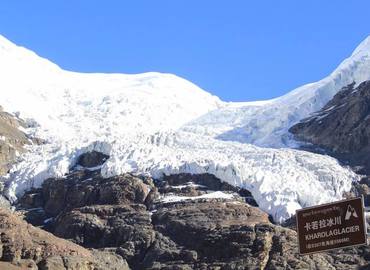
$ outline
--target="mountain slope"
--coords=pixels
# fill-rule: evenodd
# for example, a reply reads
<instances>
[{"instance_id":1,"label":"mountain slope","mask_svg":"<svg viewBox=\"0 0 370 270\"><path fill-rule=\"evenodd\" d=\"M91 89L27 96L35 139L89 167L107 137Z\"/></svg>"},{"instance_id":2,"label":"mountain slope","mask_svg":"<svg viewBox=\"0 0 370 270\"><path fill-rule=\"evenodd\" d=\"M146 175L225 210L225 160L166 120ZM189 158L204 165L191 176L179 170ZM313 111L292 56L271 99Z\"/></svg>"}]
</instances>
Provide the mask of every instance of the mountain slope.
<instances>
[{"instance_id":1,"label":"mountain slope","mask_svg":"<svg viewBox=\"0 0 370 270\"><path fill-rule=\"evenodd\" d=\"M335 86L344 84L351 76L360 79L367 77L367 70L363 71L369 60L360 58L358 64L351 69L352 74L334 83L336 76L316 84L317 89L310 84L283 97L272 101L243 104L227 103L222 101L183 79L170 74L150 73L135 75L113 74L84 74L66 71L26 50L18 47L5 39L0 37L0 104L7 110L24 119L28 125L27 134L46 140L44 145L32 145L6 177L7 184L6 195L13 200L29 188L39 186L46 178L65 175L75 164L78 157L83 153L94 150L108 155L109 159L102 165L102 174L106 177L123 173L146 174L159 178L164 174L183 173L209 173L228 183L249 189L261 208L273 216L276 221L281 222L294 214L296 209L306 206L339 199L350 189L352 181L359 178L351 170L342 167L335 159L297 150L260 148L249 144L237 143L244 134L225 129L225 123L229 123L232 128L236 123L262 139L280 138L289 123L299 119L321 104L335 92ZM351 61L342 66L344 74L352 67L359 56L356 52ZM210 119L209 125L198 119ZM210 129L210 132L197 132L201 129ZM216 127L221 133L213 133Z\"/></svg>"},{"instance_id":2,"label":"mountain slope","mask_svg":"<svg viewBox=\"0 0 370 270\"><path fill-rule=\"evenodd\" d=\"M369 161L370 145L370 81L365 81L355 88L353 84L348 85L335 95L333 99L329 102L319 111L308 118L304 119L299 123L293 126L290 130L298 139L311 143L317 147L323 148L335 156L348 162L353 166L362 167L360 173L365 174L369 174L370 170L370 159Z\"/></svg>"},{"instance_id":3,"label":"mountain slope","mask_svg":"<svg viewBox=\"0 0 370 270\"><path fill-rule=\"evenodd\" d=\"M323 107L341 88L353 82L359 83L370 79L370 37L367 37L355 50L352 55L341 63L336 70L327 77L317 82L301 86L285 95L278 98L257 103L244 103L232 104L219 110L213 111L194 120L183 127L184 130L207 135L223 140L250 143L260 146L267 147L284 147L295 144L288 132L289 127Z\"/></svg>"}]
</instances>

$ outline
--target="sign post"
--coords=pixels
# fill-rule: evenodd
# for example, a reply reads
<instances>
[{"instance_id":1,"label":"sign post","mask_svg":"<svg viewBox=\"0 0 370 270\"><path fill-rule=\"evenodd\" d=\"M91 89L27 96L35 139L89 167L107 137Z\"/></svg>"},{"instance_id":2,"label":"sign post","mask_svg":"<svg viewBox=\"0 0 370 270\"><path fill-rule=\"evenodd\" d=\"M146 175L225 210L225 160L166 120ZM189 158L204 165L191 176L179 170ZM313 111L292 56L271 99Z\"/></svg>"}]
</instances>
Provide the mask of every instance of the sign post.
<instances>
[{"instance_id":1,"label":"sign post","mask_svg":"<svg viewBox=\"0 0 370 270\"><path fill-rule=\"evenodd\" d=\"M362 197L359 198L351 199L301 209L296 211L297 229L299 244L299 253L303 255L318 252L334 249L347 247L367 244L367 236L365 219L364 214L364 206Z\"/></svg>"}]
</instances>

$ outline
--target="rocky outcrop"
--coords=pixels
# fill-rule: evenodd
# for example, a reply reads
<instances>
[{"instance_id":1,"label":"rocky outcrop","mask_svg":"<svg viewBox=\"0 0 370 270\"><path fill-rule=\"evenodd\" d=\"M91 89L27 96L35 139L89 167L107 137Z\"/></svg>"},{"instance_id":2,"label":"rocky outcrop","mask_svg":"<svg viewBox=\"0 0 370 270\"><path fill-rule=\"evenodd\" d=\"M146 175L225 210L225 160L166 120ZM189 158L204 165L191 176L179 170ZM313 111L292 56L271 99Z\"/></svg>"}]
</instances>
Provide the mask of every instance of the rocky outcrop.
<instances>
[{"instance_id":1,"label":"rocky outcrop","mask_svg":"<svg viewBox=\"0 0 370 270\"><path fill-rule=\"evenodd\" d=\"M157 196L157 190L151 179L135 177L129 174L105 179L100 176L100 170L83 169L72 172L64 178L55 178L46 180L40 189L35 189L28 192L18 201L26 220L51 231L56 235L74 242L88 248L108 248L119 249L119 254L133 265L138 265L142 259L147 248L152 244L155 234L151 221L151 215L149 211L153 201Z\"/></svg>"},{"instance_id":2,"label":"rocky outcrop","mask_svg":"<svg viewBox=\"0 0 370 270\"><path fill-rule=\"evenodd\" d=\"M73 270L88 269L128 269L127 263L115 254L106 252L102 255L100 251L91 251L65 240L56 237L51 234L40 229L36 228L22 220L14 214L0 207L0 257L1 265L8 265L10 270L10 265L19 266L23 269L51 269L55 270L60 269L69 269Z\"/></svg>"},{"instance_id":3,"label":"rocky outcrop","mask_svg":"<svg viewBox=\"0 0 370 270\"><path fill-rule=\"evenodd\" d=\"M160 269L169 265L188 264L192 269L202 265L210 267L221 266L225 267L232 264L242 266L255 264L257 266L259 260L252 256L254 251L250 249L253 244L255 236L255 229L256 224L269 224L268 215L255 208L244 203L232 201L228 202L223 202L210 200L202 202L185 202L166 205L161 207L154 213L152 218L155 229L176 244L177 248L176 252L172 252L172 262L167 262L158 255L164 250L160 250L155 244L148 252L146 258L147 267ZM155 259L151 262L148 262L148 258ZM161 238L156 241L164 241Z\"/></svg>"},{"instance_id":4,"label":"rocky outcrop","mask_svg":"<svg viewBox=\"0 0 370 270\"><path fill-rule=\"evenodd\" d=\"M26 134L19 129L21 127L25 128L25 123L11 114L4 112L0 105L0 176L6 174L10 168L11 164L15 159L18 154L24 152L24 145L32 143L27 137Z\"/></svg>"},{"instance_id":5,"label":"rocky outcrop","mask_svg":"<svg viewBox=\"0 0 370 270\"><path fill-rule=\"evenodd\" d=\"M100 177L99 170L93 171L85 169L72 172L64 178L46 180L41 189L28 191L19 201L21 206L30 210L25 210L25 216L30 222L34 222L35 211L44 211L45 215L35 225L41 225L43 219L48 221L47 228L56 235L74 242L88 248L110 248L129 262L130 266L134 269L160 268L183 263L193 268L193 263L203 261L208 264L207 255L202 254L201 250L212 242L204 241L204 245L199 244L198 248L191 247L190 243L197 234L204 233L218 227L234 226L232 230L225 232L224 242L207 252L212 253L223 245L238 232L238 223L247 222L251 224L269 222L268 215L256 208L245 203L245 199L239 194L246 195L250 200L250 193L223 183L210 175L202 175L198 177L183 174L166 178L155 182L149 178L139 178L128 174L106 179ZM184 196L190 198L211 192L217 190L235 194L233 199L211 198L170 202L162 201L167 196ZM177 219L178 223L172 230L176 229L179 236L184 235L182 239L170 234L172 225ZM179 218L188 216L185 226L179 226L183 221ZM210 261L219 261L224 260L215 256ZM183 243L183 239L188 239L188 244ZM174 213L171 218L166 213ZM199 229L204 224L207 228ZM200 232L196 232L196 224ZM243 245L239 241L236 245ZM216 233L211 238L216 238Z\"/></svg>"},{"instance_id":6,"label":"rocky outcrop","mask_svg":"<svg viewBox=\"0 0 370 270\"><path fill-rule=\"evenodd\" d=\"M155 243L148 251L145 258L145 267L149 269L172 269L180 266L184 269L334 269L356 269L360 266L368 265L370 251L368 247L353 249L347 249L335 252L304 256L298 254L296 231L269 223L266 213L242 203L228 202L208 202L198 203L186 202L164 207L153 214L153 220L154 228L167 238L158 238ZM168 245L168 238L177 245Z\"/></svg>"},{"instance_id":7,"label":"rocky outcrop","mask_svg":"<svg viewBox=\"0 0 370 270\"><path fill-rule=\"evenodd\" d=\"M354 167L360 174L370 174L370 159L368 158L370 154L370 81L366 81L355 87L354 83L345 87L334 96L332 100L327 103L324 108L290 128L290 132L294 134L297 139L313 144L313 146L307 145L311 150L320 151L320 148L327 153L332 155Z\"/></svg>"},{"instance_id":8,"label":"rocky outcrop","mask_svg":"<svg viewBox=\"0 0 370 270\"><path fill-rule=\"evenodd\" d=\"M102 178L97 172L93 172L89 170L83 170L81 171L76 171L70 174L65 178L53 179L49 179L45 181L42 187L42 199L44 202L44 209L49 216L55 217L63 210L65 211L84 206L91 205L101 205L108 204L112 205L138 203L145 204L147 198L149 194L154 187L152 183L145 184L141 179L129 175L112 177L107 179Z\"/></svg>"},{"instance_id":9,"label":"rocky outcrop","mask_svg":"<svg viewBox=\"0 0 370 270\"><path fill-rule=\"evenodd\" d=\"M300 256L298 252L295 225L291 224L291 229L272 224L267 214L246 202L251 199L248 191L229 186L210 175L189 175L185 174L169 176L159 181L154 181L148 178L140 178L128 174L106 179L101 178L99 171L82 170L73 172L62 179L48 179L40 190L31 191L20 201L29 208L38 206L45 210L47 218L53 217L46 227L56 235L88 248L103 248L108 252L113 252L128 262L131 269L347 269L356 269L370 267L370 248L366 247L346 249L308 256ZM217 191L231 196L203 196ZM60 258L49 257L49 265L59 262Z\"/></svg>"}]
</instances>

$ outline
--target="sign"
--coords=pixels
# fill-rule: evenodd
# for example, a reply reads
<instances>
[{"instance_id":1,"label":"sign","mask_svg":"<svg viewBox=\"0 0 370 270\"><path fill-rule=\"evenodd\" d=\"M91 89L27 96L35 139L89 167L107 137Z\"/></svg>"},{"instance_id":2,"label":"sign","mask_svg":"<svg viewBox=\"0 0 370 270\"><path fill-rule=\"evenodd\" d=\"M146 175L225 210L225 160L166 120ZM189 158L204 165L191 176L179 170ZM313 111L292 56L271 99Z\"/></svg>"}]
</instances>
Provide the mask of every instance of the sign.
<instances>
[{"instance_id":1,"label":"sign","mask_svg":"<svg viewBox=\"0 0 370 270\"><path fill-rule=\"evenodd\" d=\"M301 209L296 211L297 229L299 244L299 254L306 254L324 251L334 249L367 244L367 237L365 219L364 217L363 198L355 198L317 206Z\"/></svg>"}]
</instances>

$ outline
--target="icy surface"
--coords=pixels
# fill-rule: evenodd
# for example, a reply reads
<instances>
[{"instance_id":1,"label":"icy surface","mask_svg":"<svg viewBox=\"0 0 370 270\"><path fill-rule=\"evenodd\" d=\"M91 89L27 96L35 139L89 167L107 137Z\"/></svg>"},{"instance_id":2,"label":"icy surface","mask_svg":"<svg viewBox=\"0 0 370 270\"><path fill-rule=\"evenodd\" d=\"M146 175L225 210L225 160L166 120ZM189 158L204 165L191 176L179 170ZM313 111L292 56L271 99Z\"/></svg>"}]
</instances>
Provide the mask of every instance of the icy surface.
<instances>
[{"instance_id":1,"label":"icy surface","mask_svg":"<svg viewBox=\"0 0 370 270\"><path fill-rule=\"evenodd\" d=\"M135 75L113 74L84 74L67 71L23 48L18 47L0 36L0 106L26 120L29 126L26 132L45 140L45 144L31 146L28 152L22 155L6 179L7 183L6 194L12 200L32 186L39 186L47 177L64 176L75 163L79 155L92 150L98 151L111 156L101 168L104 178L126 172L149 175L160 178L163 174L186 173L209 173L230 184L246 188L251 191L260 208L271 214L276 221L280 222L291 216L296 209L341 198L344 191L348 191L357 176L348 169L341 167L335 159L328 157L285 148L277 149L259 147L252 145L281 147L291 143L286 131L290 125L320 108L344 85L353 81L358 82L370 78L369 41L359 47L350 58L344 61L333 74L319 82L301 87L280 98L268 101L241 103L231 103L223 102L189 82L171 74L149 73Z\"/></svg>"}]
</instances>

